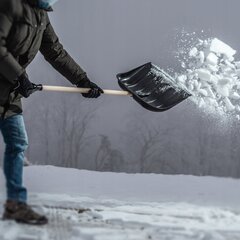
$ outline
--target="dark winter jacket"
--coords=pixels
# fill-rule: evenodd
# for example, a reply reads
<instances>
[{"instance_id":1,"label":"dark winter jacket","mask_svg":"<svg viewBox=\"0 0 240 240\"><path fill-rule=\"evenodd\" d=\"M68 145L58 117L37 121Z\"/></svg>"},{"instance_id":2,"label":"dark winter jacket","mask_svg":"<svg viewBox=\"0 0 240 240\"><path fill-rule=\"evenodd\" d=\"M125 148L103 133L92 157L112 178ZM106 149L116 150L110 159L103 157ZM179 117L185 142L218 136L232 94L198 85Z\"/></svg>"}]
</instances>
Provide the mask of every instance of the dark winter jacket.
<instances>
[{"instance_id":1,"label":"dark winter jacket","mask_svg":"<svg viewBox=\"0 0 240 240\"><path fill-rule=\"evenodd\" d=\"M38 8L37 4L37 0L0 0L0 115L7 117L22 112L21 100L21 96L18 96L12 91L16 83L17 79L25 70L37 54L39 50L50 64L73 84L75 84L83 79L85 73L80 67L63 48L59 41L49 20L48 13L51 9L47 11L43 9Z\"/></svg>"}]
</instances>

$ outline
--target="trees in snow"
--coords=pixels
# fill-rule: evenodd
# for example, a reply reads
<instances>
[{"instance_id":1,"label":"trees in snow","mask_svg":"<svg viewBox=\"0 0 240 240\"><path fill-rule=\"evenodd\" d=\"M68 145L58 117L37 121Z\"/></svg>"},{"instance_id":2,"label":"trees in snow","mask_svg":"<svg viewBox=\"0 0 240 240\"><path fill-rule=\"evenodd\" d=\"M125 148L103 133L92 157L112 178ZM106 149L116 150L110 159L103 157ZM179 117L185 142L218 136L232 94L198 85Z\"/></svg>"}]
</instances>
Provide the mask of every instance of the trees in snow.
<instances>
[{"instance_id":1,"label":"trees in snow","mask_svg":"<svg viewBox=\"0 0 240 240\"><path fill-rule=\"evenodd\" d=\"M95 170L100 171L109 171L118 172L123 171L125 163L124 160L123 154L118 150L113 148L110 140L108 136L104 135L100 135L100 144L98 149L97 150L95 160Z\"/></svg>"}]
</instances>

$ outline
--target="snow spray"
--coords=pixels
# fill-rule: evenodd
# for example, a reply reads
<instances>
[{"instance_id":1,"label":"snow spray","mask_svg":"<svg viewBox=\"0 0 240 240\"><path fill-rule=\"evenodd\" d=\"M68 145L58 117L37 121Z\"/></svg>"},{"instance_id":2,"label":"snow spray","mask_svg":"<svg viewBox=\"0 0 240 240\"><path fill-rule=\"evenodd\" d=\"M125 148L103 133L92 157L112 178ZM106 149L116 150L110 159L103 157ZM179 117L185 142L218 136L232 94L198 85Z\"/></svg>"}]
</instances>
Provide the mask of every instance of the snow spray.
<instances>
[{"instance_id":1,"label":"snow spray","mask_svg":"<svg viewBox=\"0 0 240 240\"><path fill-rule=\"evenodd\" d=\"M236 61L234 56L238 52L227 44L217 38L209 38L205 40L197 39L193 44L181 48L177 56L177 58L181 61L181 65L184 70L182 74L176 74L176 79L177 83L184 86L193 95L189 99L197 105L199 109L200 109L208 115L220 117L222 122L228 121L231 119L236 119L240 120L240 61ZM183 39L182 45L186 44Z\"/></svg>"}]
</instances>

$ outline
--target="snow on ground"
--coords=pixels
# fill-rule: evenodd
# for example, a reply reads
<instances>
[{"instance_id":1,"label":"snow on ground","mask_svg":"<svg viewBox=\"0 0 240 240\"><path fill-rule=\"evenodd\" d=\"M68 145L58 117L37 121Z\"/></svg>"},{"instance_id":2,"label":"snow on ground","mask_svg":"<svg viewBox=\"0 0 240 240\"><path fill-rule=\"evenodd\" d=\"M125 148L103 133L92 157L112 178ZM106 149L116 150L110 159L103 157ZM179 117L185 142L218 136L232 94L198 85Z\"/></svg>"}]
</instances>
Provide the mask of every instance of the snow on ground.
<instances>
[{"instance_id":1,"label":"snow on ground","mask_svg":"<svg viewBox=\"0 0 240 240\"><path fill-rule=\"evenodd\" d=\"M0 240L43 240L47 239L62 240L123 240L145 240L149 239L164 240L174 239L179 240L185 239L204 240L240 240L240 180L209 177L173 176L148 174L102 173L72 169L67 169L48 166L33 166L25 169L25 182L30 192L30 202L37 210L46 214L50 219L50 225L42 227L31 227L7 221L0 221ZM0 174L0 203L4 203L4 178Z\"/></svg>"}]
</instances>

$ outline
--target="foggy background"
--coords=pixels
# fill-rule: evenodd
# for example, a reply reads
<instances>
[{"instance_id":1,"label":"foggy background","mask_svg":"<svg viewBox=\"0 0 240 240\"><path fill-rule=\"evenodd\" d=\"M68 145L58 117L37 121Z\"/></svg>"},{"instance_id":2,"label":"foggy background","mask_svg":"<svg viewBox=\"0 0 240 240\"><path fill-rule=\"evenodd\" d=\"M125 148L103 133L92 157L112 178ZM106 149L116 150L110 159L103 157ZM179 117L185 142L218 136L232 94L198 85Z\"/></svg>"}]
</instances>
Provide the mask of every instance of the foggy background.
<instances>
[{"instance_id":1,"label":"foggy background","mask_svg":"<svg viewBox=\"0 0 240 240\"><path fill-rule=\"evenodd\" d=\"M197 109L191 102L187 101L164 113L154 113L146 110L140 106L129 97L103 96L96 100L86 100L78 94L52 93L36 93L24 102L24 114L30 142L27 157L32 164L45 164L102 171L116 171L179 174L210 175L240 177L240 148L239 123L224 121L219 117L211 117ZM177 72L181 70L179 64L175 57L179 47L178 42L183 30L190 33L195 32L198 36L211 37L216 37L240 51L239 12L240 4L239 0L204 0L200 1L186 0L87 0L60 0L54 7L54 12L49 14L55 30L64 46L72 56L86 71L90 79L106 89L119 89L116 78L117 73L124 72L150 61L166 70L173 69ZM51 85L72 86L49 65L40 54L28 69L31 81ZM0 150L3 152L3 143Z\"/></svg>"}]
</instances>

